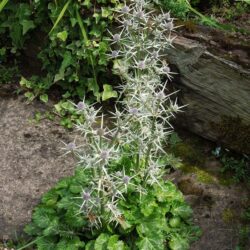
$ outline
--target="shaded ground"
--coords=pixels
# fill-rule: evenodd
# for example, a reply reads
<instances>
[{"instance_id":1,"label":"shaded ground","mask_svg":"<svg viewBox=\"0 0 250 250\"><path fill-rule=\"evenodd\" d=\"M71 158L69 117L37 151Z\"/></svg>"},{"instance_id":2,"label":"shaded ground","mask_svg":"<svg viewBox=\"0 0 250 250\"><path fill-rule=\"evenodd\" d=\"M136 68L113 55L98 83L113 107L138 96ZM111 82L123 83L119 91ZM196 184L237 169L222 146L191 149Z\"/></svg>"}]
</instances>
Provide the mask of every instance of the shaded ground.
<instances>
[{"instance_id":1,"label":"shaded ground","mask_svg":"<svg viewBox=\"0 0 250 250\"><path fill-rule=\"evenodd\" d=\"M239 231L247 224L242 218L245 209L250 207L250 193L249 186L243 183L235 183L231 177L221 173L222 164L210 153L214 145L195 137L190 140L190 134L188 138L184 138L180 144L183 152L183 168L174 172L168 177L177 185L184 195L186 200L191 206L193 210L195 224L199 225L202 230L202 235L200 239L192 245L191 250L236 250L238 245L242 243L242 236ZM248 241L244 243L244 248L237 248L244 250L250 249L250 233L244 237L248 237ZM248 221L248 228L250 226Z\"/></svg>"},{"instance_id":2,"label":"shaded ground","mask_svg":"<svg viewBox=\"0 0 250 250\"><path fill-rule=\"evenodd\" d=\"M19 232L23 226L30 220L32 210L39 201L42 194L56 183L60 178L71 174L74 166L74 161L71 157L63 158L59 156L63 153L60 149L63 145L61 141L72 141L73 135L69 135L63 128L54 124L49 121L41 121L38 125L30 121L36 111L45 108L36 102L28 106L22 98L5 98L0 94L0 175L0 239L8 238Z\"/></svg>"},{"instance_id":3,"label":"shaded ground","mask_svg":"<svg viewBox=\"0 0 250 250\"><path fill-rule=\"evenodd\" d=\"M22 98L7 98L2 95L0 102L0 167L1 171L0 178L0 239L4 239L11 238L17 232L21 232L22 227L30 220L32 210L39 201L42 194L56 183L60 178L71 174L74 166L74 161L71 157L61 158L62 151L60 149L62 145L61 141L69 142L73 140L74 136L52 122L44 120L39 123L30 122L30 118L34 115L35 111L44 109L44 106L35 102L28 106ZM184 194L187 200L193 208L195 221L201 228L203 232L202 237L192 245L191 250L234 250L239 241L239 230L241 226L241 222L240 215L243 211L249 194L246 188L241 185L223 185L218 175L221 166L219 162L211 157L207 157L200 161L200 154L206 155L210 148L205 143L199 152L193 151L190 146L187 151L193 164L175 172L169 176L178 186ZM195 167L197 164L203 166L201 170Z\"/></svg>"}]
</instances>

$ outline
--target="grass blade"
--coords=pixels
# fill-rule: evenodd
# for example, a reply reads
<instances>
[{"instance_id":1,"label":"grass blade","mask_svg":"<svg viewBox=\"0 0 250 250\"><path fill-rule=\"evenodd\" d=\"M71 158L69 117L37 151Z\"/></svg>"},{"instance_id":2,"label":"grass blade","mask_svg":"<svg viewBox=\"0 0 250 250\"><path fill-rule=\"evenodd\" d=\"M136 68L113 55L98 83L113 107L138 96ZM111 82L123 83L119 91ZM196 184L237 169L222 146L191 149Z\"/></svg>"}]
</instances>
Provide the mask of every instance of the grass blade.
<instances>
[{"instance_id":1,"label":"grass blade","mask_svg":"<svg viewBox=\"0 0 250 250\"><path fill-rule=\"evenodd\" d=\"M7 4L9 0L2 0L0 3L0 13L4 8L6 4Z\"/></svg>"},{"instance_id":2,"label":"grass blade","mask_svg":"<svg viewBox=\"0 0 250 250\"><path fill-rule=\"evenodd\" d=\"M57 19L49 33L50 34L51 34L53 30L57 27L58 24L61 20L65 13L68 8L68 7L71 2L71 0L68 0L61 11L58 17L57 18Z\"/></svg>"}]
</instances>

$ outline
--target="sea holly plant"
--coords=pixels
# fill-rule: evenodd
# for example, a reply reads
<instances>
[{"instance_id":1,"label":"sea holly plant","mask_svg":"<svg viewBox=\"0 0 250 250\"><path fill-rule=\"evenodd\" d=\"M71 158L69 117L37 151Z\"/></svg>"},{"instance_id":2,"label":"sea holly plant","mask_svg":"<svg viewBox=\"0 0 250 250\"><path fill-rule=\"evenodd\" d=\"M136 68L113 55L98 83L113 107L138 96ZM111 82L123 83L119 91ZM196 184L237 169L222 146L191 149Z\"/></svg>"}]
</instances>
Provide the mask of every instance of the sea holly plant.
<instances>
[{"instance_id":1,"label":"sea holly plant","mask_svg":"<svg viewBox=\"0 0 250 250\"><path fill-rule=\"evenodd\" d=\"M167 85L173 74L164 58L167 48L172 45L173 37L171 32L174 28L173 21L169 13L163 13L157 14L150 10L148 2L141 0L135 0L116 10L116 17L119 24L119 30L114 33L110 31L111 56L115 56L114 72L119 73L122 79L121 94L117 105L109 118L113 125L107 126L105 122L107 115L101 114L101 108L97 109L83 100L75 105L76 112L84 116L86 122L77 124L76 128L83 136L82 143L78 144L74 141L64 145L67 154L73 153L79 160L75 175L61 181L43 197L42 202L34 211L32 223L25 228L27 233L36 237L34 241L39 249L109 249L152 249L161 250L165 249L180 250L189 249L189 242L197 237L198 230L193 225L191 219L192 210L184 201L183 196L170 181L164 181L165 169L169 162L164 147L165 142L173 129L170 123L171 119L181 110L176 101L172 99L173 93L168 92Z\"/></svg>"}]
</instances>

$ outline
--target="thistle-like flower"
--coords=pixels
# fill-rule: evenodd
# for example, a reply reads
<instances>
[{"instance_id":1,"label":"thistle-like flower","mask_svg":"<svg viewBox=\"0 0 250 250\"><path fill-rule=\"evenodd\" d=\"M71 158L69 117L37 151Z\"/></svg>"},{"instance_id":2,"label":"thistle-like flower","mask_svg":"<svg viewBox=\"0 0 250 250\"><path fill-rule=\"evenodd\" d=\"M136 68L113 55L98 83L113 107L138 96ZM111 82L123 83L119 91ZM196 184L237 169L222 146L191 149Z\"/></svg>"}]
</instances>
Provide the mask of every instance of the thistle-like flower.
<instances>
[{"instance_id":1,"label":"thistle-like flower","mask_svg":"<svg viewBox=\"0 0 250 250\"><path fill-rule=\"evenodd\" d=\"M112 49L108 55L111 59L115 59L113 71L121 77L122 83L119 87L121 93L118 101L123 109L122 113L116 106L111 118L114 127L110 129L104 126L104 115L100 115L100 109L96 110L94 106L86 104L84 100L75 105L76 111L84 115L85 123L76 125L77 129L82 133L86 142L82 150L73 144L65 144L66 153L74 152L79 158L80 165L92 174L91 184L89 189L84 188L81 197L76 197L81 200L80 210L90 219L91 225L100 226L103 220L107 223L120 223L122 215L118 208L120 199L126 200L126 196L129 191L138 192L141 197L147 193L147 185L160 185L160 181L164 173L164 165L158 162L165 153L164 146L166 139L173 129L170 120L181 110L177 101L172 99L172 94L167 89L167 83L163 82L164 78L172 79L173 73L165 60L166 50L171 45L174 38L171 33L175 28L170 13L163 13L157 14L148 10L149 2L144 0L130 0L131 5L124 4L117 12L116 18L121 30L113 34L109 31L111 38L109 39ZM129 167L122 163L123 157L127 157L130 161ZM102 215L103 211L109 214L109 218ZM114 170L114 166L121 168Z\"/></svg>"}]
</instances>

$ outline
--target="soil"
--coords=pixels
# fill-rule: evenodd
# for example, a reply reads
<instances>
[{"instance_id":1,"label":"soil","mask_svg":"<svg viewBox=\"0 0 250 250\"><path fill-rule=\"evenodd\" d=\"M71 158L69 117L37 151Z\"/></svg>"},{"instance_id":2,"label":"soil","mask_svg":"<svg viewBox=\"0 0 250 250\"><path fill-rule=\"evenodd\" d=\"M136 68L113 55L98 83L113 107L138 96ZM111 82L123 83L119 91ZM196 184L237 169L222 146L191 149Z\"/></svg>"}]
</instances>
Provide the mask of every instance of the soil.
<instances>
[{"instance_id":1,"label":"soil","mask_svg":"<svg viewBox=\"0 0 250 250\"><path fill-rule=\"evenodd\" d=\"M43 120L38 123L31 121L36 111L43 111L47 109L44 105L38 102L34 102L28 105L23 98L7 94L12 91L0 89L0 103L0 168L1 172L0 177L0 238L5 240L21 233L23 226L30 221L32 210L39 201L42 194L50 188L61 178L72 174L75 163L73 157L60 157L64 153L61 149L63 145L62 141L69 142L74 139L74 135L67 132L60 126L50 121Z\"/></svg>"}]
</instances>

